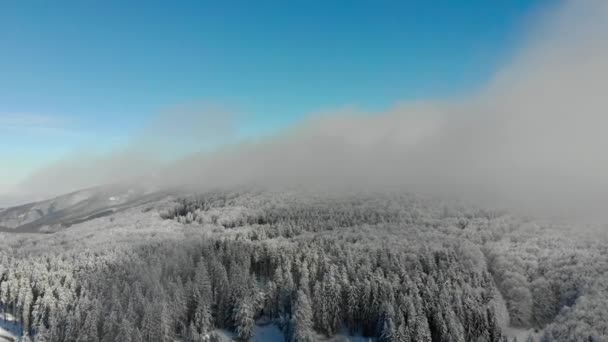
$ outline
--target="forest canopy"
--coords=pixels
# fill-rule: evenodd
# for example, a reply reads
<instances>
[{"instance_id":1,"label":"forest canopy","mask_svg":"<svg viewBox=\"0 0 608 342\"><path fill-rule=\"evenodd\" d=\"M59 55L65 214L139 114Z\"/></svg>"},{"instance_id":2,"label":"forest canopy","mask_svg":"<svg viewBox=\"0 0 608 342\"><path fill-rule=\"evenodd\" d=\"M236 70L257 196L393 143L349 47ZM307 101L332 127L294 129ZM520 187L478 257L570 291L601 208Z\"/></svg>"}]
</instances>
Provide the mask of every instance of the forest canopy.
<instances>
[{"instance_id":1,"label":"forest canopy","mask_svg":"<svg viewBox=\"0 0 608 342\"><path fill-rule=\"evenodd\" d=\"M608 253L605 240L588 238L582 231L574 237L569 227L512 216L505 212L485 210L403 193L357 193L340 195L245 191L237 192L216 191L175 199L135 208L119 215L98 218L53 234L4 234L0 248L0 297L2 313L16 318L22 328L21 335L36 341L204 341L219 337L217 331L230 331L236 340L251 339L258 324L276 324L288 341L315 341L336 336L365 336L381 341L505 341L511 328L542 331L543 341L601 341L608 338L607 287Z\"/></svg>"}]
</instances>

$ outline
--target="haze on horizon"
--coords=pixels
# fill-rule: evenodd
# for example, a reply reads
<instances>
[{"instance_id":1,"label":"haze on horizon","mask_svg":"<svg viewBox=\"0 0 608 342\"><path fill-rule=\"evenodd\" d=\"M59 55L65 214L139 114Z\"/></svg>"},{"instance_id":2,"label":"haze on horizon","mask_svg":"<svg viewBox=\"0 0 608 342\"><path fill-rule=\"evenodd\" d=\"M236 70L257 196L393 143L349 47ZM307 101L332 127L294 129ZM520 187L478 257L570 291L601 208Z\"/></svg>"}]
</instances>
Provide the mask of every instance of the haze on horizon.
<instances>
[{"instance_id":1,"label":"haze on horizon","mask_svg":"<svg viewBox=\"0 0 608 342\"><path fill-rule=\"evenodd\" d=\"M247 107L234 110L221 99L188 98L187 105L165 104L162 114L129 134L111 143L93 133L93 141L82 145L61 147L63 157L42 163L27 161L15 172L8 166L0 169L0 178L13 180L0 189L0 205L47 197L90 186L136 181L159 186L186 186L197 189L254 184L267 187L306 186L355 189L396 188L428 193L462 197L525 210L564 215L598 214L608 195L608 159L604 150L608 143L605 93L608 88L608 25L608 2L596 1L562 1L559 6L542 6L526 9L528 21L520 21L520 42L484 80L458 86L453 84L470 78L454 78L453 71L446 72L446 80L451 86L417 96L404 95L402 100L370 93L370 101L335 103L326 100L334 109L294 106L292 112L312 112L281 119L280 115L263 118L257 112L247 116ZM8 114L0 106L0 125L4 131L28 127L28 134L40 134L51 140L60 135L73 134L57 116ZM281 98L281 93L266 94L266 98L276 97L276 105L254 103L254 111L284 111L292 102L320 95L313 86L300 85L288 93L289 101ZM371 54L352 56L359 64L382 64L388 57ZM449 54L435 57L457 70L473 72L474 67L465 67L466 59L451 63ZM404 62L404 74L389 69L377 71L394 77L406 77L410 67ZM365 89L345 85L343 91L365 97ZM384 90L391 91L391 78L384 77ZM421 88L439 84L422 79ZM328 72L327 81L334 87L333 76ZM357 37L343 32L338 37ZM391 105L376 105L379 99ZM243 82L249 83L248 75L242 75ZM103 142L104 147L96 146L95 141ZM28 174L21 179L13 174ZM116 119L110 116L104 124ZM361 71L374 74L374 69Z\"/></svg>"}]
</instances>

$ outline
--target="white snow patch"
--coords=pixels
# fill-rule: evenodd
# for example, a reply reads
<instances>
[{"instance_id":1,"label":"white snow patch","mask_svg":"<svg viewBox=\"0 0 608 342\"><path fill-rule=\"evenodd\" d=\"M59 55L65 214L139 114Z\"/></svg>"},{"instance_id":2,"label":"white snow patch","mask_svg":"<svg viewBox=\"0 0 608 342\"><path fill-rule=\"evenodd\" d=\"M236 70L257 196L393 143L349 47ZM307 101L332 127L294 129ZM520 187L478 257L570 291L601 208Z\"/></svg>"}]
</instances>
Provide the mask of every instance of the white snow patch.
<instances>
[{"instance_id":1,"label":"white snow patch","mask_svg":"<svg viewBox=\"0 0 608 342\"><path fill-rule=\"evenodd\" d=\"M225 341L227 342L234 341L234 333L230 332L229 330L221 329L216 329L203 337L208 339L211 335L214 335L220 338L220 341L224 342Z\"/></svg>"},{"instance_id":2,"label":"white snow patch","mask_svg":"<svg viewBox=\"0 0 608 342\"><path fill-rule=\"evenodd\" d=\"M282 332L277 325L273 324L265 324L263 325L256 325L254 329L254 336L248 342L285 342L286 340ZM224 341L236 341L234 333L227 330L221 329L217 329L211 332L218 336Z\"/></svg>"},{"instance_id":3,"label":"white snow patch","mask_svg":"<svg viewBox=\"0 0 608 342\"><path fill-rule=\"evenodd\" d=\"M377 341L377 338L371 337L362 336L356 333L354 334L350 333L347 328L342 328L336 335L331 337L327 337L321 334L316 333L315 340L321 342L373 342Z\"/></svg>"},{"instance_id":4,"label":"white snow patch","mask_svg":"<svg viewBox=\"0 0 608 342\"><path fill-rule=\"evenodd\" d=\"M263 325L264 326L256 325L254 332L254 337L249 341L254 342L285 342L285 338L282 332L277 325L273 324Z\"/></svg>"},{"instance_id":5,"label":"white snow patch","mask_svg":"<svg viewBox=\"0 0 608 342\"><path fill-rule=\"evenodd\" d=\"M543 334L542 330L535 331L534 327L529 329L523 328L507 327L502 329L505 336L507 336L509 342L516 338L518 342L526 342L528 337L531 336L533 337L533 341L538 342L541 338Z\"/></svg>"},{"instance_id":6,"label":"white snow patch","mask_svg":"<svg viewBox=\"0 0 608 342\"><path fill-rule=\"evenodd\" d=\"M272 323L258 324L254 327L254 335L248 342L286 342L287 340L281 330L276 324ZM347 331L343 331L332 337L327 337L317 333L314 337L316 341L323 342L374 342L378 340L375 338L356 335L350 335ZM230 331L221 329L217 329L212 332L222 338L222 341L236 341L234 333Z\"/></svg>"},{"instance_id":7,"label":"white snow patch","mask_svg":"<svg viewBox=\"0 0 608 342\"><path fill-rule=\"evenodd\" d=\"M17 336L19 336L21 331L20 325L15 321L14 317L9 314L3 315L5 314L0 314L0 342L10 342L18 340Z\"/></svg>"}]
</instances>

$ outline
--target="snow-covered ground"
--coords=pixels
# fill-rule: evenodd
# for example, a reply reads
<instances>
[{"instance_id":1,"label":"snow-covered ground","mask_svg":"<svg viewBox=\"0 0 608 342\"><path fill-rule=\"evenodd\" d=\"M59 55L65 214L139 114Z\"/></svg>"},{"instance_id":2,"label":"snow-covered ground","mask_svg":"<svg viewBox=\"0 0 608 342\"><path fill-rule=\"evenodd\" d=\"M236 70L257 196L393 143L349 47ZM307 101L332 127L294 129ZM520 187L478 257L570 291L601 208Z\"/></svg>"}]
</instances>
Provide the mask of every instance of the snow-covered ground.
<instances>
[{"instance_id":1,"label":"snow-covered ground","mask_svg":"<svg viewBox=\"0 0 608 342\"><path fill-rule=\"evenodd\" d=\"M347 334L349 333L344 331L333 336L329 338L319 334L315 337L317 341L328 342L374 342L378 339L374 338Z\"/></svg>"},{"instance_id":2,"label":"snow-covered ground","mask_svg":"<svg viewBox=\"0 0 608 342\"><path fill-rule=\"evenodd\" d=\"M256 325L254 332L254 336L249 342L285 342L286 340L281 330L274 324L268 324L264 325ZM533 329L524 329L509 327L505 329L505 334L510 342L516 337L518 342L526 342L528 337L532 336L535 342L540 340L543 331L536 331ZM350 335L346 332L342 332L330 338L318 334L315 338L319 341L328 342L369 342L374 341L377 339L368 337ZM230 332L222 331L219 333L230 341L233 335Z\"/></svg>"},{"instance_id":3,"label":"snow-covered ground","mask_svg":"<svg viewBox=\"0 0 608 342\"><path fill-rule=\"evenodd\" d=\"M274 324L265 324L263 325L256 325L254 329L254 336L250 340L250 342L286 342L285 338L282 332L279 327ZM234 341L234 335L232 332L225 330L218 329L213 332L219 336L226 341Z\"/></svg>"},{"instance_id":4,"label":"snow-covered ground","mask_svg":"<svg viewBox=\"0 0 608 342\"><path fill-rule=\"evenodd\" d=\"M254 329L254 335L249 342L286 342L286 339L279 327L275 324L258 324ZM321 342L371 342L377 340L373 338L349 335L345 331L329 338L319 334L315 335L315 340ZM233 332L225 330L218 329L213 332L225 341L235 341Z\"/></svg>"},{"instance_id":5,"label":"snow-covered ground","mask_svg":"<svg viewBox=\"0 0 608 342\"><path fill-rule=\"evenodd\" d=\"M285 342L284 336L281 330L274 324L270 324L262 326L257 325L254 330L254 336L251 340L251 342Z\"/></svg>"},{"instance_id":6,"label":"snow-covered ground","mask_svg":"<svg viewBox=\"0 0 608 342\"><path fill-rule=\"evenodd\" d=\"M540 341L543 331L536 331L532 328L528 329L509 327L503 329L503 332L510 342L515 338L519 342L526 342L529 336L532 336L534 342Z\"/></svg>"},{"instance_id":7,"label":"snow-covered ground","mask_svg":"<svg viewBox=\"0 0 608 342\"><path fill-rule=\"evenodd\" d=\"M8 315L0 314L0 342L8 342L17 341L17 337L20 333L21 329L19 325L15 321L14 317Z\"/></svg>"}]
</instances>

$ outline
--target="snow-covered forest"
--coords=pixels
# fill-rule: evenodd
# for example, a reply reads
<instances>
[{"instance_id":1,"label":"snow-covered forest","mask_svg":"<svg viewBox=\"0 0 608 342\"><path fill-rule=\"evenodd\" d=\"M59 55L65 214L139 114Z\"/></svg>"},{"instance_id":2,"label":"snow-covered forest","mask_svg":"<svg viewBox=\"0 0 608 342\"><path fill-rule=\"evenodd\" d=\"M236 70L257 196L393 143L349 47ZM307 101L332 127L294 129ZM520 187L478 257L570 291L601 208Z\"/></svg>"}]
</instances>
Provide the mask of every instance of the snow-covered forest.
<instances>
[{"instance_id":1,"label":"snow-covered forest","mask_svg":"<svg viewBox=\"0 0 608 342\"><path fill-rule=\"evenodd\" d=\"M26 341L217 341L231 337L240 341L265 339L255 334L263 325L277 327L285 341L322 341L364 338L375 341L608 341L608 243L602 227L547 222L461 204L402 193L357 193L336 195L301 192L219 191L181 197L171 197L77 224L51 234L0 232L0 321L13 316L20 327L14 334Z\"/></svg>"}]
</instances>

